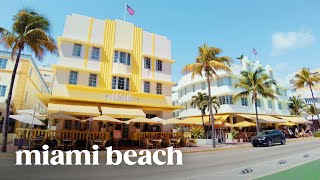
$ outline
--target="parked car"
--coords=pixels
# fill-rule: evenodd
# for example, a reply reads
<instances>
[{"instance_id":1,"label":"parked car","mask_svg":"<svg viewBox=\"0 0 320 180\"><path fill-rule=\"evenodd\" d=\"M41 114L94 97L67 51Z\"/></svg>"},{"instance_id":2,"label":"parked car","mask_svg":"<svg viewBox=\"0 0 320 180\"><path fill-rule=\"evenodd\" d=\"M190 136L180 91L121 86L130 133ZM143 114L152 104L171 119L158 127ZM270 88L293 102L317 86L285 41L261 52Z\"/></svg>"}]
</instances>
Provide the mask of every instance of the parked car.
<instances>
[{"instance_id":1,"label":"parked car","mask_svg":"<svg viewBox=\"0 0 320 180\"><path fill-rule=\"evenodd\" d=\"M251 142L254 147L256 147L260 145L267 146L269 147L273 145L271 144L277 143L281 143L279 144L284 145L286 141L285 135L282 131L274 129L275 130L266 130L261 132L256 136L253 139L252 137L252 142Z\"/></svg>"}]
</instances>

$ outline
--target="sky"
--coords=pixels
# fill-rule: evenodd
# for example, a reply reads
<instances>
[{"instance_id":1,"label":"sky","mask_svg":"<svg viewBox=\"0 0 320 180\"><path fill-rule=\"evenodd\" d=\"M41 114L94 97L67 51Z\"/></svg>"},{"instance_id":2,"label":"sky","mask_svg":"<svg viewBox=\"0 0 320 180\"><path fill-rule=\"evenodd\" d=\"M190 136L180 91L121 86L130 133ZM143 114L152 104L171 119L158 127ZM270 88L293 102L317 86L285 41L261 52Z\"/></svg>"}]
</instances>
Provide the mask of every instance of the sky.
<instances>
[{"instance_id":1,"label":"sky","mask_svg":"<svg viewBox=\"0 0 320 180\"><path fill-rule=\"evenodd\" d=\"M320 1L316 0L270 0L266 1L248 0L199 0L195 1L179 0L127 0L128 4L136 11L134 16L126 15L126 20L147 31L166 36L172 41L172 58L177 61L173 66L172 75L173 81L177 82L181 76L181 70L184 65L194 62L197 55L198 47L206 43L211 46L218 47L224 51L221 55L229 56L237 63L236 58L243 54L252 59L257 59L264 65L270 64L277 75L283 77L298 70L303 67L313 68L319 68L320 52L320 44L319 40L320 34ZM56 37L62 35L66 16L71 14L76 13L100 19L123 19L125 0L0 0L0 26L10 29L13 15L23 8L30 8L48 17L51 22L51 36ZM58 57L47 55L40 64L54 64ZM256 58L253 54L253 47L259 52Z\"/></svg>"}]
</instances>

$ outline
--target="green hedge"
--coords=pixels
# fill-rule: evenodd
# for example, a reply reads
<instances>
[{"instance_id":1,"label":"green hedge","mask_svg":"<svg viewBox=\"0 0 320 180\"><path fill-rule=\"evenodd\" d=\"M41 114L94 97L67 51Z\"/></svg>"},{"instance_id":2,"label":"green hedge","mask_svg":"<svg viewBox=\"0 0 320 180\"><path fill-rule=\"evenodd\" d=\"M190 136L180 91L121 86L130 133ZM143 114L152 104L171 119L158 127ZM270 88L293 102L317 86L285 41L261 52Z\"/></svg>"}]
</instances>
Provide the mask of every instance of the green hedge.
<instances>
[{"instance_id":1,"label":"green hedge","mask_svg":"<svg viewBox=\"0 0 320 180\"><path fill-rule=\"evenodd\" d=\"M320 132L315 132L314 135L314 137L320 137Z\"/></svg>"}]
</instances>

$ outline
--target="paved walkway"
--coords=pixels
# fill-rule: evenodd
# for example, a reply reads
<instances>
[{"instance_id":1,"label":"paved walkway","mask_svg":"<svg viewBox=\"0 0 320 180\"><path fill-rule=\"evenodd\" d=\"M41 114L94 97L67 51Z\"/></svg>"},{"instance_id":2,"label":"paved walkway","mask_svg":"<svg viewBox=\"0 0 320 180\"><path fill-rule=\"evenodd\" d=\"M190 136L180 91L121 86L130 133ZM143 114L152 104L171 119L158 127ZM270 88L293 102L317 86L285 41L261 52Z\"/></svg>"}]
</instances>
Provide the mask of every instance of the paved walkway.
<instances>
[{"instance_id":1,"label":"paved walkway","mask_svg":"<svg viewBox=\"0 0 320 180\"><path fill-rule=\"evenodd\" d=\"M174 148L180 150L184 153L202 152L215 151L227 150L241 148L247 148L252 147L251 144L252 143L246 142L242 143L233 143L221 144L217 144L216 148L212 148L212 145L200 145L196 147L184 147ZM3 156L7 156L14 155L17 150L17 146L8 145L7 150L7 152L5 153L0 152L0 157ZM295 139L287 139L287 141L288 143L297 141L310 140L315 139L313 138L299 138ZM129 147L128 149L124 150L120 150L122 153L127 150L130 149L134 150L138 153L140 151L145 149L140 149L136 147ZM104 156L105 154L105 152L104 151L100 151L99 154L100 156ZM152 152L153 152L160 149L148 149ZM159 148L162 149L166 149L164 148Z\"/></svg>"}]
</instances>

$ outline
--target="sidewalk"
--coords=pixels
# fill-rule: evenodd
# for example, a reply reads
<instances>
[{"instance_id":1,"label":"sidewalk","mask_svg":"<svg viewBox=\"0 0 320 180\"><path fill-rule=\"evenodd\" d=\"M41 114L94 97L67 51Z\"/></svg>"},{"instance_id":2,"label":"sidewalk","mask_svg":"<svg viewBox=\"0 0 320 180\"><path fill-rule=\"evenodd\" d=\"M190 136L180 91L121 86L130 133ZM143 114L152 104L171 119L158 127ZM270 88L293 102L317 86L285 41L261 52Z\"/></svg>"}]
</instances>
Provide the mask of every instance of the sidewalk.
<instances>
[{"instance_id":1,"label":"sidewalk","mask_svg":"<svg viewBox=\"0 0 320 180\"><path fill-rule=\"evenodd\" d=\"M248 148L252 147L251 143L249 142L246 142L242 143L236 143L218 144L217 143L216 148L212 148L212 145L202 145L195 147L184 147L174 148L184 153L204 152L216 151L229 150L243 148ZM18 150L17 147L17 146L8 145L7 150L7 152L5 153L0 152L0 157L13 156L14 156L16 151ZM287 139L287 143L291 143L292 142L312 140L316 138L298 138L296 139ZM147 150L143 148L141 148L141 149L137 147L129 147L128 149L124 150L119 150L123 153L127 150L134 150L138 153L142 150ZM153 152L157 150L166 150L165 148L162 148L158 149L147 149ZM99 156L105 156L105 151L99 151Z\"/></svg>"}]
</instances>

